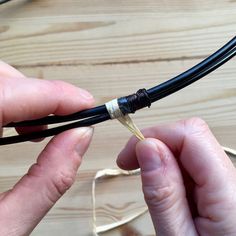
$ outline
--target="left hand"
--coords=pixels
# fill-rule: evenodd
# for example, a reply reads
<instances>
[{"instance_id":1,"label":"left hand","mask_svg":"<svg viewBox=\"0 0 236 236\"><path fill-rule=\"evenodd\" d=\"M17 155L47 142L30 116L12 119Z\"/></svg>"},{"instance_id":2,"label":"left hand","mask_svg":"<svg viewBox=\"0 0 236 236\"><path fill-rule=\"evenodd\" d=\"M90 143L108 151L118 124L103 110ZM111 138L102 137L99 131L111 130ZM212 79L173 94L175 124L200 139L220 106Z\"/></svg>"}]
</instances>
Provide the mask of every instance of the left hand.
<instances>
[{"instance_id":1,"label":"left hand","mask_svg":"<svg viewBox=\"0 0 236 236\"><path fill-rule=\"evenodd\" d=\"M78 128L80 129L69 130L54 137L38 157L36 164L32 165L28 172L11 190L0 194L0 236L18 236L29 235L34 228L56 202L74 182L77 170L81 162L81 158L87 149L91 139L93 131L92 128ZM86 91L61 81L50 81L25 78L25 76L12 67L0 61L0 136L2 132L2 127L8 123L40 118L51 114L60 115L64 115L76 112L91 107L94 102L93 97ZM42 125L38 127L26 127L17 129L18 133L23 133L45 129Z\"/></svg>"}]
</instances>

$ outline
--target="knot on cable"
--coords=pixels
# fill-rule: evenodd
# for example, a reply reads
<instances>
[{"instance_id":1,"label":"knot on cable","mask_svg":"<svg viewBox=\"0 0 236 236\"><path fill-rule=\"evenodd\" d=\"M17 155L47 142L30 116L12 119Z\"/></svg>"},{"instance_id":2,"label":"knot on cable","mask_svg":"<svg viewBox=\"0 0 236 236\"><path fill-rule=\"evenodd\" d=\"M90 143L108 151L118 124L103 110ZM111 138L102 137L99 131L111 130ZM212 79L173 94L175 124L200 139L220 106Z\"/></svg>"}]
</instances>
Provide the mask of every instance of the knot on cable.
<instances>
[{"instance_id":1,"label":"knot on cable","mask_svg":"<svg viewBox=\"0 0 236 236\"><path fill-rule=\"evenodd\" d=\"M145 107L150 107L151 105L151 100L148 94L146 89L140 89L134 94L121 98L118 99L119 107L123 114L135 113L136 111Z\"/></svg>"}]
</instances>

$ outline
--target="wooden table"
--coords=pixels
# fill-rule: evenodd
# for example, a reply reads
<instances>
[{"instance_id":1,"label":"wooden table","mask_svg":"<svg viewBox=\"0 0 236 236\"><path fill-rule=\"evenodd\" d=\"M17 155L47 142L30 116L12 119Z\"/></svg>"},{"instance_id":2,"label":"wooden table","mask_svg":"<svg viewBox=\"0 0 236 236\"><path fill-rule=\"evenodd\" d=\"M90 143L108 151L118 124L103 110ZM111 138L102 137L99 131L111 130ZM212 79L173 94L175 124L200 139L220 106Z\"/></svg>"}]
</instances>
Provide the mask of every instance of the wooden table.
<instances>
[{"instance_id":1,"label":"wooden table","mask_svg":"<svg viewBox=\"0 0 236 236\"><path fill-rule=\"evenodd\" d=\"M132 93L143 87L149 88L174 76L198 62L213 52L235 35L236 23L236 1L201 0L195 1L179 0L175 1L167 0L67 0L36 0L32 1L16 0L8 4L0 6L0 58L18 69L30 77L54 80L59 79L87 89L95 96L98 105L114 98ZM134 116L135 122L142 128L194 116L198 116L205 119L222 145L236 148L236 60L232 60L216 72L204 79L177 93L154 104L151 109L142 110ZM31 235L55 235L59 236L92 235L91 186L93 177L99 169L116 167L116 156L131 134L115 121L97 125L92 145L81 167L75 184L55 206ZM97 186L97 208L99 224L110 222L144 205L140 184L139 177L121 177L99 182ZM30 143L1 147L0 154L0 190L4 191L11 187L27 170L48 140L38 144ZM155 235L148 213L133 222L104 235Z\"/></svg>"}]
</instances>

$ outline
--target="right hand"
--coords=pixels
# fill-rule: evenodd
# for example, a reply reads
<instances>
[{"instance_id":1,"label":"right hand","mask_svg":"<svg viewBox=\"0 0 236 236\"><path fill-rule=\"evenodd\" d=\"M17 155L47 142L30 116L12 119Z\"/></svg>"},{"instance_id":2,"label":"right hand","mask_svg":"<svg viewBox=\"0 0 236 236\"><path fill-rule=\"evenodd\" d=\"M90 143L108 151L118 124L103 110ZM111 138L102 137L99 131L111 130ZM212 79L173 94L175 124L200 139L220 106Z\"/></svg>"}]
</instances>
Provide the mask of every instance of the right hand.
<instances>
[{"instance_id":1,"label":"right hand","mask_svg":"<svg viewBox=\"0 0 236 236\"><path fill-rule=\"evenodd\" d=\"M136 138L132 138L118 157L117 163L122 169L131 170L141 167L141 173L144 196L150 212L157 235L212 235L236 235L236 171L234 166L213 135L205 122L197 118L193 118L188 120L178 122L172 125L160 126L146 129L143 133L147 139L143 141L138 142Z\"/></svg>"}]
</instances>

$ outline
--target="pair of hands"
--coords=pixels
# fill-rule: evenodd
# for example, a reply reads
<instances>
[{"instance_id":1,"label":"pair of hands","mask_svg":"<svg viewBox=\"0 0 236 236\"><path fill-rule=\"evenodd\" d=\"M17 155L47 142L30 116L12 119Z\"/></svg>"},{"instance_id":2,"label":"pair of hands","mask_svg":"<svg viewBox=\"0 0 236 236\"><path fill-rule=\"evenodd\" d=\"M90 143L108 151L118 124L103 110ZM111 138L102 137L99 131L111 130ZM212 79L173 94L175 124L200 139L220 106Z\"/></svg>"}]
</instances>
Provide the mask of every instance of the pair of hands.
<instances>
[{"instance_id":1,"label":"pair of hands","mask_svg":"<svg viewBox=\"0 0 236 236\"><path fill-rule=\"evenodd\" d=\"M132 170L140 167L144 196L152 218L154 226L158 235L236 235L235 221L236 217L236 172L234 166L212 134L204 121L196 118L187 120L178 122L174 124L149 128L143 131L147 139L137 143L137 139L131 138L124 149L119 155L117 161L118 166L127 170ZM36 226L54 204L73 183L82 158L90 143L93 132L93 128L81 128L68 131L54 137L40 154L36 163L31 167L26 175L10 190L0 195L0 235L4 236L15 235L29 235ZM1 127L8 123L39 118L51 114L64 115L79 111L93 106L94 98L86 91L63 82L28 79L18 71L4 63L0 61L0 123ZM39 127L18 129L17 132L22 133L46 128Z\"/></svg>"}]
</instances>

